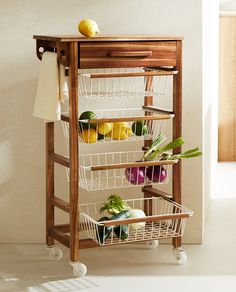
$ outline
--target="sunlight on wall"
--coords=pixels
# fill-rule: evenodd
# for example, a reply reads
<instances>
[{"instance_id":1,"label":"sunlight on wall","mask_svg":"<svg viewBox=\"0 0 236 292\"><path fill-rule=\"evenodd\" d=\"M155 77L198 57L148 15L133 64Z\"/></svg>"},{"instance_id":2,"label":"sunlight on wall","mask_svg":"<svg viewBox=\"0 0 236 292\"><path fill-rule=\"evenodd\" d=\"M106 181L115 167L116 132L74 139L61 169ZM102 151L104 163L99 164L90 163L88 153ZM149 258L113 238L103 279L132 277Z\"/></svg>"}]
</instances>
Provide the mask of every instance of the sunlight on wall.
<instances>
[{"instance_id":1,"label":"sunlight on wall","mask_svg":"<svg viewBox=\"0 0 236 292\"><path fill-rule=\"evenodd\" d=\"M221 163L217 163L216 169L215 190L213 193L212 198L220 199L231 198L236 198L236 163L234 162L219 162ZM234 0L220 0L220 11L233 12L233 14L236 10L236 1Z\"/></svg>"},{"instance_id":2,"label":"sunlight on wall","mask_svg":"<svg viewBox=\"0 0 236 292\"><path fill-rule=\"evenodd\" d=\"M0 143L0 151L1 155L0 164L0 185L4 183L9 180L12 175L13 166L13 162L12 159L13 159L12 148L10 142L6 140L5 140Z\"/></svg>"}]
</instances>

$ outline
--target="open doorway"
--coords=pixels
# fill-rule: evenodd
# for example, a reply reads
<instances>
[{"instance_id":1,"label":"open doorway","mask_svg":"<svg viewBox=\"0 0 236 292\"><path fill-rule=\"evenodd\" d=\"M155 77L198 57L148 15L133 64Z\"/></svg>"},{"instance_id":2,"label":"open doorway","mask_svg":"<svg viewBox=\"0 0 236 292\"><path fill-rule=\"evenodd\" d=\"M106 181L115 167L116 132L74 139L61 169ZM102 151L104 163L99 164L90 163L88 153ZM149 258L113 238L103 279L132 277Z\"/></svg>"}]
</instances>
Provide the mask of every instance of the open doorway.
<instances>
[{"instance_id":1,"label":"open doorway","mask_svg":"<svg viewBox=\"0 0 236 292\"><path fill-rule=\"evenodd\" d=\"M236 1L228 1L224 0L220 1L219 44L219 117L218 146L218 162L216 166L216 172L215 191L212 196L214 198L236 198L236 72L235 67L236 51L235 47L236 39Z\"/></svg>"}]
</instances>

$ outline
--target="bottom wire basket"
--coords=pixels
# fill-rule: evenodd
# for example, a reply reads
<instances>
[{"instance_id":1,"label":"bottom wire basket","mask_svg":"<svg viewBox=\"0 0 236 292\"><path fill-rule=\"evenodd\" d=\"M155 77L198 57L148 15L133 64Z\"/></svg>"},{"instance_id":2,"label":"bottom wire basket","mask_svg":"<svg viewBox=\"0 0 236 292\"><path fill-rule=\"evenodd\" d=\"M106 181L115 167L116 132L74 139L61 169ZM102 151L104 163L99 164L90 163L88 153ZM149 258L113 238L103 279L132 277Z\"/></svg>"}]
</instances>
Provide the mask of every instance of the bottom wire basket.
<instances>
[{"instance_id":1,"label":"bottom wire basket","mask_svg":"<svg viewBox=\"0 0 236 292\"><path fill-rule=\"evenodd\" d=\"M126 200L124 201L133 209L139 209L145 211L146 216L144 216L137 218L130 218L128 210L125 215L120 217L122 219L108 219L112 216L105 213L101 214L99 210L102 206L104 204L100 202L94 203L82 204L79 206L80 218L80 231L85 233L85 235L93 240L101 246L127 243L160 239L178 237L183 235L187 218L193 215L193 211L190 210L179 204L178 204L167 198L157 197L153 197L149 198L142 198Z\"/></svg>"}]
</instances>

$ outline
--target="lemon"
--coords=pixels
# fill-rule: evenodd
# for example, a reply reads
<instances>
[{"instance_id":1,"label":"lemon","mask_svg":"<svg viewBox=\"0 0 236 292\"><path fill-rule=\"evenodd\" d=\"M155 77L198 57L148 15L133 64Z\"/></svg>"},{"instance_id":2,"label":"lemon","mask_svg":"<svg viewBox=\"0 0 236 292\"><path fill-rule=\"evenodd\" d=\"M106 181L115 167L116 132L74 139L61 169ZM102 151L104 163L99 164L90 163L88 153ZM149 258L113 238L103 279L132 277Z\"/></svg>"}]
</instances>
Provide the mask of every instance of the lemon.
<instances>
[{"instance_id":1,"label":"lemon","mask_svg":"<svg viewBox=\"0 0 236 292\"><path fill-rule=\"evenodd\" d=\"M128 124L125 122L117 122L113 123L113 130L111 134L112 139L117 140L124 140L128 138L128 132L127 134Z\"/></svg>"},{"instance_id":2,"label":"lemon","mask_svg":"<svg viewBox=\"0 0 236 292\"><path fill-rule=\"evenodd\" d=\"M131 128L129 127L125 130L127 131L127 134L130 138L133 134L133 132Z\"/></svg>"},{"instance_id":3,"label":"lemon","mask_svg":"<svg viewBox=\"0 0 236 292\"><path fill-rule=\"evenodd\" d=\"M126 122L114 122L113 124L113 128L128 128L128 123Z\"/></svg>"},{"instance_id":4,"label":"lemon","mask_svg":"<svg viewBox=\"0 0 236 292\"><path fill-rule=\"evenodd\" d=\"M85 143L87 143L91 144L96 142L98 138L98 135L95 129L91 128L92 129L87 129L83 130L83 131L80 135Z\"/></svg>"},{"instance_id":5,"label":"lemon","mask_svg":"<svg viewBox=\"0 0 236 292\"><path fill-rule=\"evenodd\" d=\"M97 24L95 21L89 19L85 19L79 22L78 29L81 34L88 37L92 37L97 34L99 33L98 25Z\"/></svg>"},{"instance_id":6,"label":"lemon","mask_svg":"<svg viewBox=\"0 0 236 292\"><path fill-rule=\"evenodd\" d=\"M110 137L108 138L112 137L112 131L110 132L106 135L104 136L106 137Z\"/></svg>"},{"instance_id":7,"label":"lemon","mask_svg":"<svg viewBox=\"0 0 236 292\"><path fill-rule=\"evenodd\" d=\"M98 125L98 133L101 135L106 135L112 131L112 123L101 123L99 124Z\"/></svg>"}]
</instances>

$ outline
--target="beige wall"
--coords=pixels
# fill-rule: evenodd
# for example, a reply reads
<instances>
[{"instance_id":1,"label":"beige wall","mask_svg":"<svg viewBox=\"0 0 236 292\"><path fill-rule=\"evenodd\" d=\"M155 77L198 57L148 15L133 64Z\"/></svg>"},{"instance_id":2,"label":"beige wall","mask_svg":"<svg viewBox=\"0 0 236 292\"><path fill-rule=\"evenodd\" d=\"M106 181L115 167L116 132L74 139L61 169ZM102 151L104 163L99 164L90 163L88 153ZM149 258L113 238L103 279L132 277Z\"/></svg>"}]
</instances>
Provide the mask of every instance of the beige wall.
<instances>
[{"instance_id":1,"label":"beige wall","mask_svg":"<svg viewBox=\"0 0 236 292\"><path fill-rule=\"evenodd\" d=\"M101 32L105 34L170 34L182 35L185 37L183 63L184 67L183 84L183 136L186 142L186 149L191 147L202 146L202 86L201 75L202 63L201 50L202 44L201 1L189 0L151 0L139 1L131 0L107 1L75 0L71 1L53 0L30 1L24 0L16 0L6 1L0 0L0 14L1 24L0 28L1 42L0 58L1 62L0 79L0 202L1 209L0 216L0 242L44 242L45 230L44 146L44 129L42 121L32 117L32 113L39 69L39 63L35 54L35 43L32 38L32 34L65 34L76 33L76 25L81 18L91 18L97 21ZM183 203L195 212L194 216L189 222L184 242L201 242L202 236L202 160L199 158L183 162ZM66 197L67 187L63 170L59 169L60 180L57 185L57 191ZM100 200L110 193L104 192L98 194L82 192L82 201L91 200ZM136 189L125 190L124 196L135 195ZM60 132L59 149L66 148Z\"/></svg>"}]
</instances>

